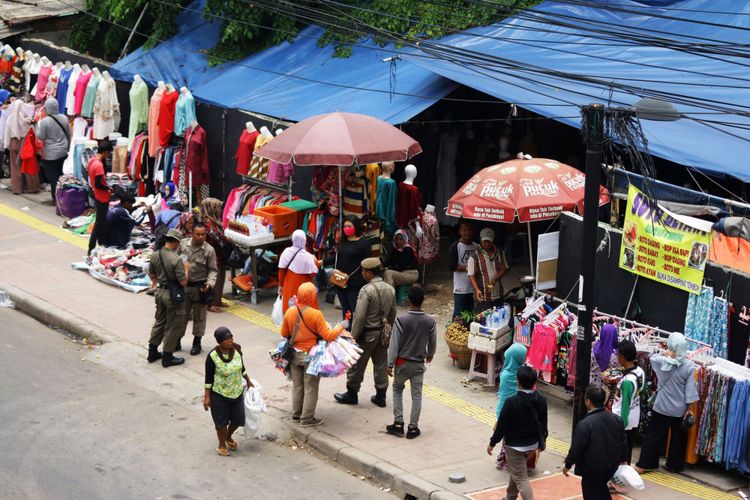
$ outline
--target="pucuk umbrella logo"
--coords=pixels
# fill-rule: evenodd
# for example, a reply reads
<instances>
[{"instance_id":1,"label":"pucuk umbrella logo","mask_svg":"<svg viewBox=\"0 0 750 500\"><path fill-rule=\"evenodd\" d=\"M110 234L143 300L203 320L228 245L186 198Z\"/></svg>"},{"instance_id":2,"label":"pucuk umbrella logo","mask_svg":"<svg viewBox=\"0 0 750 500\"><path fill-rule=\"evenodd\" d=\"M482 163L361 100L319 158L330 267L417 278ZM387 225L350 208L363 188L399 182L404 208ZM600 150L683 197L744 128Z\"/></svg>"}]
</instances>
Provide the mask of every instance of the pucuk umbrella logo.
<instances>
[{"instance_id":1,"label":"pucuk umbrella logo","mask_svg":"<svg viewBox=\"0 0 750 500\"><path fill-rule=\"evenodd\" d=\"M534 180L530 179L521 179L519 182L526 197L548 197L552 198L557 197L560 191L559 185L554 180L545 183L543 179Z\"/></svg>"},{"instance_id":2,"label":"pucuk umbrella logo","mask_svg":"<svg viewBox=\"0 0 750 500\"><path fill-rule=\"evenodd\" d=\"M507 200L513 194L513 185L504 180L499 181L495 179L487 179L483 185L480 194L480 198L491 198L499 200Z\"/></svg>"},{"instance_id":3,"label":"pucuk umbrella logo","mask_svg":"<svg viewBox=\"0 0 750 500\"><path fill-rule=\"evenodd\" d=\"M558 176L563 183L571 190L577 190L585 188L585 176L581 173L573 175L566 173L564 174L558 174Z\"/></svg>"}]
</instances>

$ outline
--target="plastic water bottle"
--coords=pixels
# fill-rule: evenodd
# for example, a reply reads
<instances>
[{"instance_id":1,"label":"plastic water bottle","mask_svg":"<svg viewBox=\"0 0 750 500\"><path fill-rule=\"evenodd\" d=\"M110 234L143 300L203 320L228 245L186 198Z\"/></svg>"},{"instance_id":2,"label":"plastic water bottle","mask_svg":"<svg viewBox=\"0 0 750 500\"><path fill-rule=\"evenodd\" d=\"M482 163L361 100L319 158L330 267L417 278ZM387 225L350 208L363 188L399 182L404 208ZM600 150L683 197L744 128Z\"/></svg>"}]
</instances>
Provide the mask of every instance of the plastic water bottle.
<instances>
[{"instance_id":1,"label":"plastic water bottle","mask_svg":"<svg viewBox=\"0 0 750 500\"><path fill-rule=\"evenodd\" d=\"M493 308L492 317L492 328L498 328L499 326L501 321L500 312L497 308Z\"/></svg>"}]
</instances>

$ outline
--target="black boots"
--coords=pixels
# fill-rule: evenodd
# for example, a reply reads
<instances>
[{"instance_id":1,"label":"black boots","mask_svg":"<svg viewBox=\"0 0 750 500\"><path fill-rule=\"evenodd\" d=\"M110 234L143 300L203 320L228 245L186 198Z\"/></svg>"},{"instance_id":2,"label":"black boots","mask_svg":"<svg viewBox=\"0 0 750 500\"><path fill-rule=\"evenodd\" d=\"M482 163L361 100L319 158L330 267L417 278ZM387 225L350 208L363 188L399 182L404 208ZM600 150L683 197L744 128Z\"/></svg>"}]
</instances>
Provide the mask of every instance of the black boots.
<instances>
[{"instance_id":1,"label":"black boots","mask_svg":"<svg viewBox=\"0 0 750 500\"><path fill-rule=\"evenodd\" d=\"M201 345L201 337L194 337L192 347L190 351L190 355L196 355L200 354L202 350Z\"/></svg>"},{"instance_id":2,"label":"black boots","mask_svg":"<svg viewBox=\"0 0 750 500\"><path fill-rule=\"evenodd\" d=\"M147 362L151 363L160 359L162 359L162 355L163 354L158 351L158 346L156 346L149 344L149 352L147 358Z\"/></svg>"},{"instance_id":3,"label":"black boots","mask_svg":"<svg viewBox=\"0 0 750 500\"><path fill-rule=\"evenodd\" d=\"M162 365L164 368L172 366L181 365L185 362L184 358L175 357L172 353L163 352Z\"/></svg>"},{"instance_id":4,"label":"black boots","mask_svg":"<svg viewBox=\"0 0 750 500\"><path fill-rule=\"evenodd\" d=\"M347 392L341 393L337 393L333 396L337 402L341 404L355 405L358 404L358 394L349 390L345 391Z\"/></svg>"},{"instance_id":5,"label":"black boots","mask_svg":"<svg viewBox=\"0 0 750 500\"><path fill-rule=\"evenodd\" d=\"M178 342L175 348L175 351L173 352L178 352L182 350L181 341L182 340L178 340Z\"/></svg>"},{"instance_id":6,"label":"black boots","mask_svg":"<svg viewBox=\"0 0 750 500\"><path fill-rule=\"evenodd\" d=\"M398 437L404 437L404 422L394 422L393 424L385 426L387 433Z\"/></svg>"},{"instance_id":7,"label":"black boots","mask_svg":"<svg viewBox=\"0 0 750 500\"><path fill-rule=\"evenodd\" d=\"M376 405L380 407L386 407L386 395L387 389L376 389L376 394L371 397L371 402Z\"/></svg>"}]
</instances>

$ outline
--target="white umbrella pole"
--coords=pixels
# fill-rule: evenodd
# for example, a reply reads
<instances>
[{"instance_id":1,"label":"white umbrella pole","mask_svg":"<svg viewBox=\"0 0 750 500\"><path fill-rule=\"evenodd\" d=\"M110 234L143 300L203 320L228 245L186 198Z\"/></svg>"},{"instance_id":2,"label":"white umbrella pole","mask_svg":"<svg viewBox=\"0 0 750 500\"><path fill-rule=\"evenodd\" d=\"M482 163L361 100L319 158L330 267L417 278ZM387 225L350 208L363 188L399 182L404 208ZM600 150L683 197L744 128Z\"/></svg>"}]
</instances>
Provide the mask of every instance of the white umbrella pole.
<instances>
[{"instance_id":1,"label":"white umbrella pole","mask_svg":"<svg viewBox=\"0 0 750 500\"><path fill-rule=\"evenodd\" d=\"M527 231L529 251L530 274L531 276L535 276L535 272L533 255L532 246L532 242L531 227L530 222L527 222Z\"/></svg>"},{"instance_id":2,"label":"white umbrella pole","mask_svg":"<svg viewBox=\"0 0 750 500\"><path fill-rule=\"evenodd\" d=\"M342 167L338 165L338 184L339 190L338 188L339 196L339 229L342 239L343 237L343 212L342 179Z\"/></svg>"}]
</instances>

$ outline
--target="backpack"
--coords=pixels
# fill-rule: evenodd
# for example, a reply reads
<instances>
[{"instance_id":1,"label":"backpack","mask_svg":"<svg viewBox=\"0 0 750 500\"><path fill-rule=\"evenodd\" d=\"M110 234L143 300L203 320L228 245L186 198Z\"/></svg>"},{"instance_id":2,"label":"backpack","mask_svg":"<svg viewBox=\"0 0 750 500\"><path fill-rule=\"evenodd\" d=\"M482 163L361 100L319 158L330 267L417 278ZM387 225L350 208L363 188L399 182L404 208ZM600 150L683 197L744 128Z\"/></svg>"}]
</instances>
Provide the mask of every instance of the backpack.
<instances>
[{"instance_id":1,"label":"backpack","mask_svg":"<svg viewBox=\"0 0 750 500\"><path fill-rule=\"evenodd\" d=\"M164 247L166 240L166 236L169 229L169 225L178 217L183 214L177 213L165 223L163 221L159 221L154 228L154 233L155 239L154 250L157 251Z\"/></svg>"}]
</instances>

